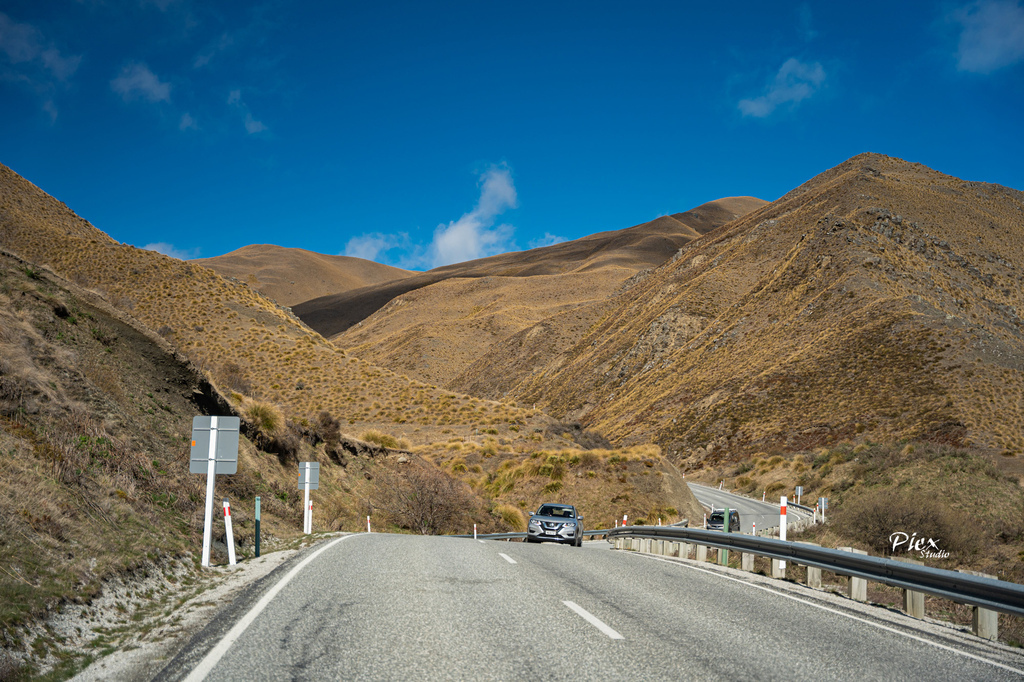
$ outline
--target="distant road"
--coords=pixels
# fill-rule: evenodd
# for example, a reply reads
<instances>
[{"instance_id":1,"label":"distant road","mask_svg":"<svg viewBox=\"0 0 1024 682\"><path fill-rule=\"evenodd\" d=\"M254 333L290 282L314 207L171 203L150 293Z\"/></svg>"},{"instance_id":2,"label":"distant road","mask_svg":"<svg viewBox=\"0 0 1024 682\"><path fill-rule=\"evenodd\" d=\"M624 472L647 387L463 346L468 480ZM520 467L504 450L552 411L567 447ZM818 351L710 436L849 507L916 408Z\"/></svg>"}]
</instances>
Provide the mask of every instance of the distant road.
<instances>
[{"instance_id":1,"label":"distant road","mask_svg":"<svg viewBox=\"0 0 1024 682\"><path fill-rule=\"evenodd\" d=\"M754 680L945 679L1019 679L1024 672L1024 654L949 630L937 635L924 624L882 609L858 610L805 590L800 594L766 585L766 579L611 549L605 541L587 542L582 548L378 533L353 535L331 542L268 601L278 581L254 586L206 628L155 679L160 680L206 679L211 682L238 680L615 680L748 679ZM313 554L309 550L278 570L284 575Z\"/></svg>"},{"instance_id":2,"label":"distant road","mask_svg":"<svg viewBox=\"0 0 1024 682\"><path fill-rule=\"evenodd\" d=\"M739 511L741 519L742 532L750 535L752 523L756 522L758 529L777 528L780 523L779 506L775 505L696 483L689 483L690 488L701 504L719 509L728 507ZM787 513L791 518L810 516L807 512L789 506ZM691 527L700 527L702 519L698 519L696 524L691 523Z\"/></svg>"}]
</instances>

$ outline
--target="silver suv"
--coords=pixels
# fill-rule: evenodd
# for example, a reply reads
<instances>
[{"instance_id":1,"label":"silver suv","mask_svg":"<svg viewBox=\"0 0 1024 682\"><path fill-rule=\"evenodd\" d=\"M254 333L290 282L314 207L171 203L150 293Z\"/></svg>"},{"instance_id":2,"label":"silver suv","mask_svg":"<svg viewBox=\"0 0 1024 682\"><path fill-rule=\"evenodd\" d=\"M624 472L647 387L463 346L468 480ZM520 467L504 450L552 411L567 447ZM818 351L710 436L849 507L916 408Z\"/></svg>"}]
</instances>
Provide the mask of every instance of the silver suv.
<instances>
[{"instance_id":1,"label":"silver suv","mask_svg":"<svg viewBox=\"0 0 1024 682\"><path fill-rule=\"evenodd\" d=\"M583 517L578 515L575 506L563 504L542 504L536 512L530 512L526 542L532 543L539 542L557 542L578 547L582 546L583 534L584 530L582 525Z\"/></svg>"}]
</instances>

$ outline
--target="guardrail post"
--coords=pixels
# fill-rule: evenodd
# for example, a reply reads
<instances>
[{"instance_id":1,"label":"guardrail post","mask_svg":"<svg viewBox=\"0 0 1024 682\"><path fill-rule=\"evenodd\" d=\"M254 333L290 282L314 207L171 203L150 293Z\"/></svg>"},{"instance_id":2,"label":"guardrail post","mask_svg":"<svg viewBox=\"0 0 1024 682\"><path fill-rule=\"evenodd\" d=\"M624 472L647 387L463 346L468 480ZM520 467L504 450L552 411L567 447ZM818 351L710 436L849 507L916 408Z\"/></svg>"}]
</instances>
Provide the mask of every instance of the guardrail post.
<instances>
[{"instance_id":1,"label":"guardrail post","mask_svg":"<svg viewBox=\"0 0 1024 682\"><path fill-rule=\"evenodd\" d=\"M851 576L849 578L849 598L859 601L867 601L867 580ZM857 554L866 555L867 551L855 549L851 547L838 547L839 551L845 551Z\"/></svg>"},{"instance_id":2,"label":"guardrail post","mask_svg":"<svg viewBox=\"0 0 1024 682\"><path fill-rule=\"evenodd\" d=\"M668 543L667 547L668 547L666 554L668 556L675 557L680 556L680 543L672 541Z\"/></svg>"},{"instance_id":3,"label":"guardrail post","mask_svg":"<svg viewBox=\"0 0 1024 682\"><path fill-rule=\"evenodd\" d=\"M925 597L924 593L907 589L903 589L903 599L904 611L912 617L922 619L925 617ZM898 561L916 565L923 565L924 562L910 558L898 557L892 557Z\"/></svg>"},{"instance_id":4,"label":"guardrail post","mask_svg":"<svg viewBox=\"0 0 1024 682\"><path fill-rule=\"evenodd\" d=\"M747 552L743 552L741 555L741 570L749 572L754 572L754 566L755 554Z\"/></svg>"},{"instance_id":5,"label":"guardrail post","mask_svg":"<svg viewBox=\"0 0 1024 682\"><path fill-rule=\"evenodd\" d=\"M706 545L702 545L698 544L696 547L696 560L699 562L706 562L707 558L707 552L708 548Z\"/></svg>"},{"instance_id":6,"label":"guardrail post","mask_svg":"<svg viewBox=\"0 0 1024 682\"><path fill-rule=\"evenodd\" d=\"M808 587L817 588L821 588L821 569L816 567L806 566L806 583ZM815 546L821 546L816 543L806 542L800 542L798 543Z\"/></svg>"},{"instance_id":7,"label":"guardrail post","mask_svg":"<svg viewBox=\"0 0 1024 682\"><path fill-rule=\"evenodd\" d=\"M972 626L972 631L976 636L987 639L994 640L998 639L998 612L973 605ZM970 570L960 570L959 572L985 578L990 578L994 579L997 577L992 575Z\"/></svg>"},{"instance_id":8,"label":"guardrail post","mask_svg":"<svg viewBox=\"0 0 1024 682\"><path fill-rule=\"evenodd\" d=\"M785 579L786 573L785 561L773 558L771 561L772 563L771 573L773 578L780 579Z\"/></svg>"},{"instance_id":9,"label":"guardrail post","mask_svg":"<svg viewBox=\"0 0 1024 682\"><path fill-rule=\"evenodd\" d=\"M679 557L689 559L691 555L691 550L694 545L691 543L685 542L681 544Z\"/></svg>"},{"instance_id":10,"label":"guardrail post","mask_svg":"<svg viewBox=\"0 0 1024 682\"><path fill-rule=\"evenodd\" d=\"M664 555L664 540L656 540L651 543L653 544L652 553L659 555Z\"/></svg>"},{"instance_id":11,"label":"guardrail post","mask_svg":"<svg viewBox=\"0 0 1024 682\"><path fill-rule=\"evenodd\" d=\"M641 551L641 540L638 538L631 538L631 549L634 551Z\"/></svg>"}]
</instances>

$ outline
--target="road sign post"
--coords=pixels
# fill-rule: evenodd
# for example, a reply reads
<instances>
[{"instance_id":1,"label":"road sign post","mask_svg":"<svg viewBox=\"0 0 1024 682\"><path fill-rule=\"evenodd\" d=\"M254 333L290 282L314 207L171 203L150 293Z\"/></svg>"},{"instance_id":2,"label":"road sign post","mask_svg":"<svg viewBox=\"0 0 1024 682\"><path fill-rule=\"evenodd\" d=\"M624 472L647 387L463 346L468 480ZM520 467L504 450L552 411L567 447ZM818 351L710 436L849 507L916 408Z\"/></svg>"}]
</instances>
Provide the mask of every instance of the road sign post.
<instances>
[{"instance_id":1,"label":"road sign post","mask_svg":"<svg viewBox=\"0 0 1024 682\"><path fill-rule=\"evenodd\" d=\"M803 490L803 486L796 486L795 489L795 493L798 499L797 502L798 506L801 502L801 499Z\"/></svg>"},{"instance_id":2,"label":"road sign post","mask_svg":"<svg viewBox=\"0 0 1024 682\"><path fill-rule=\"evenodd\" d=\"M240 420L236 417L195 416L193 420L192 440L190 456L190 473L207 474L204 525L204 535L201 565L209 568L212 539L212 522L216 474L235 474L237 469L239 430Z\"/></svg>"},{"instance_id":3,"label":"road sign post","mask_svg":"<svg viewBox=\"0 0 1024 682\"><path fill-rule=\"evenodd\" d=\"M303 525L303 532L306 534L312 534L312 514L309 492L318 488L320 464L316 462L303 462L299 464L299 470L298 489L304 492L304 501L303 508L304 512Z\"/></svg>"}]
</instances>

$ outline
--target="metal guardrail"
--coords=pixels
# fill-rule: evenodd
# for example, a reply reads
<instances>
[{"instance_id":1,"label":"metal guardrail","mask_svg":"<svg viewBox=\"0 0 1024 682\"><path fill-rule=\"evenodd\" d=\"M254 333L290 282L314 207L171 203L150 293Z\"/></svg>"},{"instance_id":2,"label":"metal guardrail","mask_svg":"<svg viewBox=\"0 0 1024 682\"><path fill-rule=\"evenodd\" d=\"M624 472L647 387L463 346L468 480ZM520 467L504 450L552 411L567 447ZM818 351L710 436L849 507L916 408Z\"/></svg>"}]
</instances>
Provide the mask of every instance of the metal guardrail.
<instances>
[{"instance_id":1,"label":"metal guardrail","mask_svg":"<svg viewBox=\"0 0 1024 682\"><path fill-rule=\"evenodd\" d=\"M838 574L856 577L1013 615L1024 616L1024 585L952 571L800 543L746 535L696 529L650 526L628 526L605 531L610 541L620 537L626 537L681 541L750 553L791 562L795 564L825 569Z\"/></svg>"},{"instance_id":2,"label":"metal guardrail","mask_svg":"<svg viewBox=\"0 0 1024 682\"><path fill-rule=\"evenodd\" d=\"M475 537L473 534L467 534L453 535L448 537L464 538L491 539L501 540L506 539L524 539L528 536L526 532L512 532L508 533L477 534ZM585 537L603 536L607 536L611 529L599 529L597 530L590 530L583 533Z\"/></svg>"}]
</instances>

